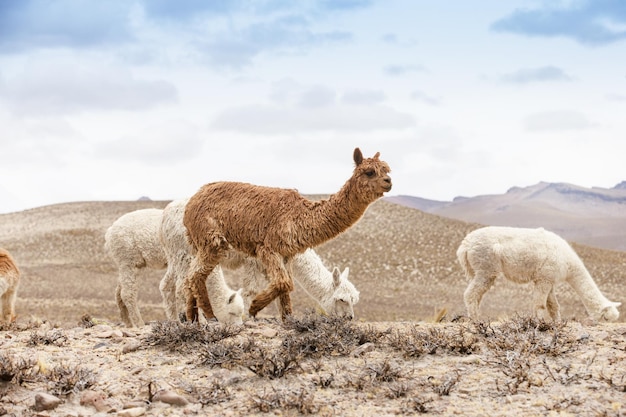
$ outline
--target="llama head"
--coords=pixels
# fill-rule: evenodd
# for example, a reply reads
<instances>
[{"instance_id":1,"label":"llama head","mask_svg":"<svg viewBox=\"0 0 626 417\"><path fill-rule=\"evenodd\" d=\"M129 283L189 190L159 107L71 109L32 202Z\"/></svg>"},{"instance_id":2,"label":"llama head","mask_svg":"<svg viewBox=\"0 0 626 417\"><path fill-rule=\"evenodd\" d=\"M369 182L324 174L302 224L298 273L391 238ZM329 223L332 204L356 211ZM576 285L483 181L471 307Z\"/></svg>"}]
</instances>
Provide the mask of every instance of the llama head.
<instances>
[{"instance_id":1,"label":"llama head","mask_svg":"<svg viewBox=\"0 0 626 417\"><path fill-rule=\"evenodd\" d=\"M622 304L619 302L610 302L610 304L601 309L600 316L600 320L609 322L613 322L618 319L620 314L617 308Z\"/></svg>"},{"instance_id":2,"label":"llama head","mask_svg":"<svg viewBox=\"0 0 626 417\"><path fill-rule=\"evenodd\" d=\"M215 308L214 313L220 323L229 324L236 324L238 325L243 323L244 305L244 301L241 292L242 292L241 288L237 291L232 291L226 301L225 305L221 306L223 308Z\"/></svg>"},{"instance_id":3,"label":"llama head","mask_svg":"<svg viewBox=\"0 0 626 417\"><path fill-rule=\"evenodd\" d=\"M355 148L353 156L355 164L355 168L351 180L355 182L357 191L362 195L365 200L372 202L383 196L384 193L390 191L392 187L391 179L389 175L390 169L387 163L379 159L380 153L378 152L371 158L364 158L359 148Z\"/></svg>"},{"instance_id":4,"label":"llama head","mask_svg":"<svg viewBox=\"0 0 626 417\"><path fill-rule=\"evenodd\" d=\"M349 268L346 267L342 273L336 266L333 270L333 285L334 291L330 296L325 298L320 302L323 309L330 314L334 314L352 319L354 316L354 306L359 300L359 292L352 283L348 280L349 272Z\"/></svg>"}]
</instances>

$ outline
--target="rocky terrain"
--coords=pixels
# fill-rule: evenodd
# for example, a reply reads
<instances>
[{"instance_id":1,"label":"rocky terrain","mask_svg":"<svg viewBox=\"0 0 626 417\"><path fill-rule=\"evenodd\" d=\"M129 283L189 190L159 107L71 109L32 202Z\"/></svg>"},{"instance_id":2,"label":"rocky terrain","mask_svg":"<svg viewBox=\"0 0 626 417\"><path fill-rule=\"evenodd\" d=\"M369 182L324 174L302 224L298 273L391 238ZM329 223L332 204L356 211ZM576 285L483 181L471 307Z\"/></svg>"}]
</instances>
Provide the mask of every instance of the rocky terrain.
<instances>
[{"instance_id":1,"label":"rocky terrain","mask_svg":"<svg viewBox=\"0 0 626 417\"><path fill-rule=\"evenodd\" d=\"M298 288L294 293L294 318L285 324L277 320L273 306L239 327L226 327L214 322L203 326L165 322L158 286L164 271L144 271L139 301L142 314L149 324L137 330L122 326L114 299L116 269L102 248L105 229L120 215L139 208L164 207L168 202L82 202L54 205L0 216L0 245L12 253L23 273L17 305L18 322L0 329L0 415L82 416L99 415L343 415L577 415L626 416L626 327L623 314L616 324L599 324L588 319L580 301L567 285L556 288L565 322L553 324L528 318L527 288L500 281L484 298L480 323L465 319L462 297L466 282L455 259L455 251L465 234L480 225L448 219L385 201L375 202L356 226L316 250L329 266L350 267L350 278L361 292L355 320L348 322L316 313L316 305ZM614 301L626 302L626 253L573 244L603 292ZM241 285L240 271L225 271L231 287Z\"/></svg>"}]
</instances>

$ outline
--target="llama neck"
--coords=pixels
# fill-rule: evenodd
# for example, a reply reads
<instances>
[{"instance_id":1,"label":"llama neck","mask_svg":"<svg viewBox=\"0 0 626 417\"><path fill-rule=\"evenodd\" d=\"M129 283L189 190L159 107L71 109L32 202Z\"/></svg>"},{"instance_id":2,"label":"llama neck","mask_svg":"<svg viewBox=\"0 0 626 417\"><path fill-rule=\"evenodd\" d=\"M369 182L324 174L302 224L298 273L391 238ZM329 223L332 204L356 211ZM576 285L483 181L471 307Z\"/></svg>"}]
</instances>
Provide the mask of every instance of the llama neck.
<instances>
[{"instance_id":1,"label":"llama neck","mask_svg":"<svg viewBox=\"0 0 626 417\"><path fill-rule=\"evenodd\" d=\"M594 315L600 312L606 306L611 303L601 292L595 283L582 261L578 260L573 266L567 281L572 287L581 299L587 311L590 315Z\"/></svg>"},{"instance_id":2,"label":"llama neck","mask_svg":"<svg viewBox=\"0 0 626 417\"><path fill-rule=\"evenodd\" d=\"M330 296L331 296L334 290L333 283L333 277L331 272L327 270L320 258L308 249L304 254L296 256L292 259L291 263L292 273L294 278L309 295L320 303Z\"/></svg>"},{"instance_id":3,"label":"llama neck","mask_svg":"<svg viewBox=\"0 0 626 417\"><path fill-rule=\"evenodd\" d=\"M226 283L220 266L218 264L206 279L207 288L212 308L216 316L222 311L228 300L232 292Z\"/></svg>"},{"instance_id":4,"label":"llama neck","mask_svg":"<svg viewBox=\"0 0 626 417\"><path fill-rule=\"evenodd\" d=\"M337 236L349 228L361 218L372 201L370 201L362 198L359 192L355 190L351 180L348 180L341 190L334 194L327 200L320 201L313 205L311 216L307 216L303 224L306 238L304 239L307 247L315 247Z\"/></svg>"}]
</instances>

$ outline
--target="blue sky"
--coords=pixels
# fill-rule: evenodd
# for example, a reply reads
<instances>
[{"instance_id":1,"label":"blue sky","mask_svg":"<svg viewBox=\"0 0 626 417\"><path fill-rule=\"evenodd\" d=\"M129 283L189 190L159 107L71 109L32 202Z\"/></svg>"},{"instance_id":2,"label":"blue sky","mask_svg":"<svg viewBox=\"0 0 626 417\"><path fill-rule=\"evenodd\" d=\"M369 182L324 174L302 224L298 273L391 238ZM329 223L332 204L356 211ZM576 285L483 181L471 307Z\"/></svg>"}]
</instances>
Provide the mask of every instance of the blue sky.
<instances>
[{"instance_id":1,"label":"blue sky","mask_svg":"<svg viewBox=\"0 0 626 417\"><path fill-rule=\"evenodd\" d=\"M625 179L624 162L626 145L626 2L619 0L569 1L467 1L385 0L295 1L111 0L7 0L0 3L0 213L61 202L91 200L173 199L190 196L205 182L231 180L296 189L305 194L336 192L352 174L352 150L359 146L367 157L378 151L391 167L394 188L389 195L405 194L446 201L460 195L500 194L513 186L528 186L543 180L609 188Z\"/></svg>"}]
</instances>

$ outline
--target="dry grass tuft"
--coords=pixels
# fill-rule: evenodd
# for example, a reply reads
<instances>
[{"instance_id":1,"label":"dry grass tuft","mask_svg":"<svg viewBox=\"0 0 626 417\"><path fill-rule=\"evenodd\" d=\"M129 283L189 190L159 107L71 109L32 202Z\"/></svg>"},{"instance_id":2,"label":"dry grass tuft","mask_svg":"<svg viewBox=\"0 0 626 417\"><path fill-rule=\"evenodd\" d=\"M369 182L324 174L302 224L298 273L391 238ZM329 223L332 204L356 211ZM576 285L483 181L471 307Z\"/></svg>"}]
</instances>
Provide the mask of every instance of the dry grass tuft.
<instances>
[{"instance_id":1,"label":"dry grass tuft","mask_svg":"<svg viewBox=\"0 0 626 417\"><path fill-rule=\"evenodd\" d=\"M287 410L291 409L296 410L302 414L315 414L319 408L314 401L314 392L304 387L294 390L284 390L272 388L269 392L264 389L262 393L253 395L251 399L253 407L262 412L266 413L276 409Z\"/></svg>"},{"instance_id":2,"label":"dry grass tuft","mask_svg":"<svg viewBox=\"0 0 626 417\"><path fill-rule=\"evenodd\" d=\"M176 321L162 321L153 323L151 331L144 339L145 344L151 346L161 346L171 351L197 350L197 345L208 345L239 334L242 330L240 326L226 325L219 323L210 323L201 325L197 323L183 323Z\"/></svg>"}]
</instances>

